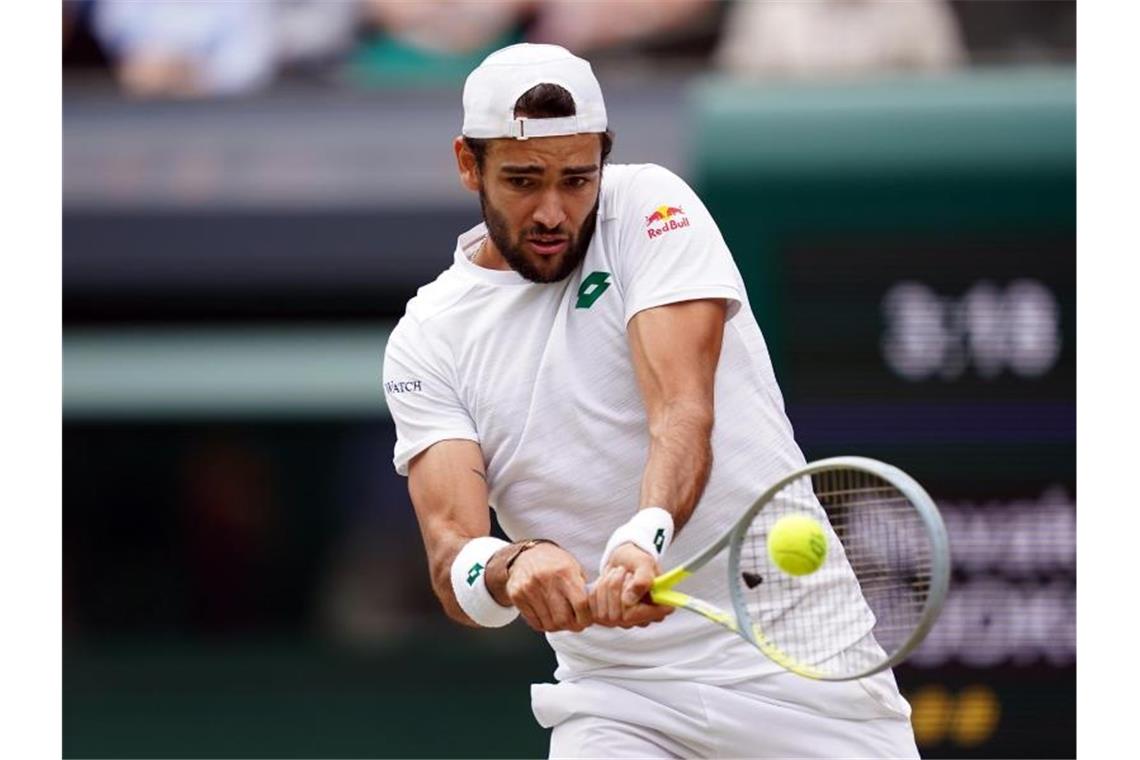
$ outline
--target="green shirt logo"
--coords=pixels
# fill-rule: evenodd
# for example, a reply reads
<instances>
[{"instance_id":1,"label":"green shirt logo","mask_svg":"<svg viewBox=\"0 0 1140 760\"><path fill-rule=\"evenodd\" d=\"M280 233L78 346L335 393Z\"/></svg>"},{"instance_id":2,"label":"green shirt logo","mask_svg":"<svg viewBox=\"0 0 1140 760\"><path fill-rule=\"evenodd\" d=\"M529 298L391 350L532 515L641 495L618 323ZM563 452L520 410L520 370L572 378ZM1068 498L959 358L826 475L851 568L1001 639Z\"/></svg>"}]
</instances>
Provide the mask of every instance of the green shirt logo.
<instances>
[{"instance_id":1,"label":"green shirt logo","mask_svg":"<svg viewBox=\"0 0 1140 760\"><path fill-rule=\"evenodd\" d=\"M610 274L606 272L596 271L589 274L583 281L578 291L578 296L575 308L584 309L589 309L594 303L610 286L609 280Z\"/></svg>"},{"instance_id":2,"label":"green shirt logo","mask_svg":"<svg viewBox=\"0 0 1140 760\"><path fill-rule=\"evenodd\" d=\"M475 581L479 578L484 569L483 565L477 562L470 569L467 575L467 582L469 586L474 585Z\"/></svg>"}]
</instances>

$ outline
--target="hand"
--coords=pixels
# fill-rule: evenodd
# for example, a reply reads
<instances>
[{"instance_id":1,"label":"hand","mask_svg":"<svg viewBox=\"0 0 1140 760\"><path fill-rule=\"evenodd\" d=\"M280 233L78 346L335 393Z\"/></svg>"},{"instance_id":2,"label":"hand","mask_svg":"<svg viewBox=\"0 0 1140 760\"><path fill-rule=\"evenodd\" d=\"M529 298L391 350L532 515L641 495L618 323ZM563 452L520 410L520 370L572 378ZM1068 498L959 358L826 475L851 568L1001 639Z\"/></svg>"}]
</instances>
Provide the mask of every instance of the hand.
<instances>
[{"instance_id":1,"label":"hand","mask_svg":"<svg viewBox=\"0 0 1140 760\"><path fill-rule=\"evenodd\" d=\"M589 595L590 610L595 623L603 626L629 628L635 626L644 627L654 622L658 622L673 612L674 608L653 603L647 596L653 579L658 573L657 561L649 554L632 543L626 543L616 548L611 555L608 564Z\"/></svg>"},{"instance_id":2,"label":"hand","mask_svg":"<svg viewBox=\"0 0 1140 760\"><path fill-rule=\"evenodd\" d=\"M502 566L503 559L497 553L489 564L486 580L489 589L497 601L515 606L530 627L539 632L572 631L577 632L583 630L593 622L586 590L586 576L580 564L570 553L554 544L541 543L519 554L508 572ZM500 554L509 556L512 550L506 549Z\"/></svg>"}]
</instances>

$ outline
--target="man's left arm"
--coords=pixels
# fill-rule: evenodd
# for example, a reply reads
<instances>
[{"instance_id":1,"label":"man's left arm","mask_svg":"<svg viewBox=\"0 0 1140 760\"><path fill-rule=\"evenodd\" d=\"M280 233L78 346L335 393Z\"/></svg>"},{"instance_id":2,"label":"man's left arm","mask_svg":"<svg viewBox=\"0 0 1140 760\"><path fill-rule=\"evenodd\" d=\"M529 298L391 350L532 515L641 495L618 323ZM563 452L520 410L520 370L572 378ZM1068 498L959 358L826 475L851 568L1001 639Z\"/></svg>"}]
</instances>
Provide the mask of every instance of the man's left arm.
<instances>
[{"instance_id":1,"label":"man's left arm","mask_svg":"<svg viewBox=\"0 0 1140 760\"><path fill-rule=\"evenodd\" d=\"M640 487L639 510L662 509L671 516L673 532L679 531L690 518L707 482L712 463L711 434L714 422L714 397L715 374L720 355L727 307L723 299L703 299L673 303L637 312L627 326L633 364L646 411L650 436L649 451ZM595 617L612 624L643 625L662 619L671 609L642 601L659 569L656 557L635 543L627 542L613 548L590 598Z\"/></svg>"}]
</instances>

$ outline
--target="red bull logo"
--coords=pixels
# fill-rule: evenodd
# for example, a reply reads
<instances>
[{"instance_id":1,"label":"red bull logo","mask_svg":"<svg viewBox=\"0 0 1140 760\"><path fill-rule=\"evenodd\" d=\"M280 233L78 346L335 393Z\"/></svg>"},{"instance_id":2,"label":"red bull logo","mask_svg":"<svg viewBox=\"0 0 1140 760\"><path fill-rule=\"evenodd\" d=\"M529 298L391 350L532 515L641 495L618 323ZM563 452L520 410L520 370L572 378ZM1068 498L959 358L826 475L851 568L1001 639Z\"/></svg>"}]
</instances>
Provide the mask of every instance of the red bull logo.
<instances>
[{"instance_id":1,"label":"red bull logo","mask_svg":"<svg viewBox=\"0 0 1140 760\"><path fill-rule=\"evenodd\" d=\"M681 207L663 205L655 209L653 213L646 217L647 233L651 239L673 230L689 226L690 222Z\"/></svg>"}]
</instances>

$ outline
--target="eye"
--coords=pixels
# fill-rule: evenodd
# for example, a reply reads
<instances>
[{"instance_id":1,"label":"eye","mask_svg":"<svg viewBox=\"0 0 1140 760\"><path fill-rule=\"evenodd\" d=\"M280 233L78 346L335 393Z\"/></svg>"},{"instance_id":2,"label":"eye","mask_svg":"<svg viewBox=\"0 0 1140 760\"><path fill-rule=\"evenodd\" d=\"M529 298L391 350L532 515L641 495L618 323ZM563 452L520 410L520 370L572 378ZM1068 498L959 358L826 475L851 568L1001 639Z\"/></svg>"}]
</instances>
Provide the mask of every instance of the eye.
<instances>
[{"instance_id":1,"label":"eye","mask_svg":"<svg viewBox=\"0 0 1140 760\"><path fill-rule=\"evenodd\" d=\"M566 183L570 188L579 189L589 185L589 179L581 176L575 176L567 179Z\"/></svg>"},{"instance_id":2,"label":"eye","mask_svg":"<svg viewBox=\"0 0 1140 760\"><path fill-rule=\"evenodd\" d=\"M526 177L512 176L507 178L508 184L514 188L523 189L530 188L533 184L533 179Z\"/></svg>"}]
</instances>

